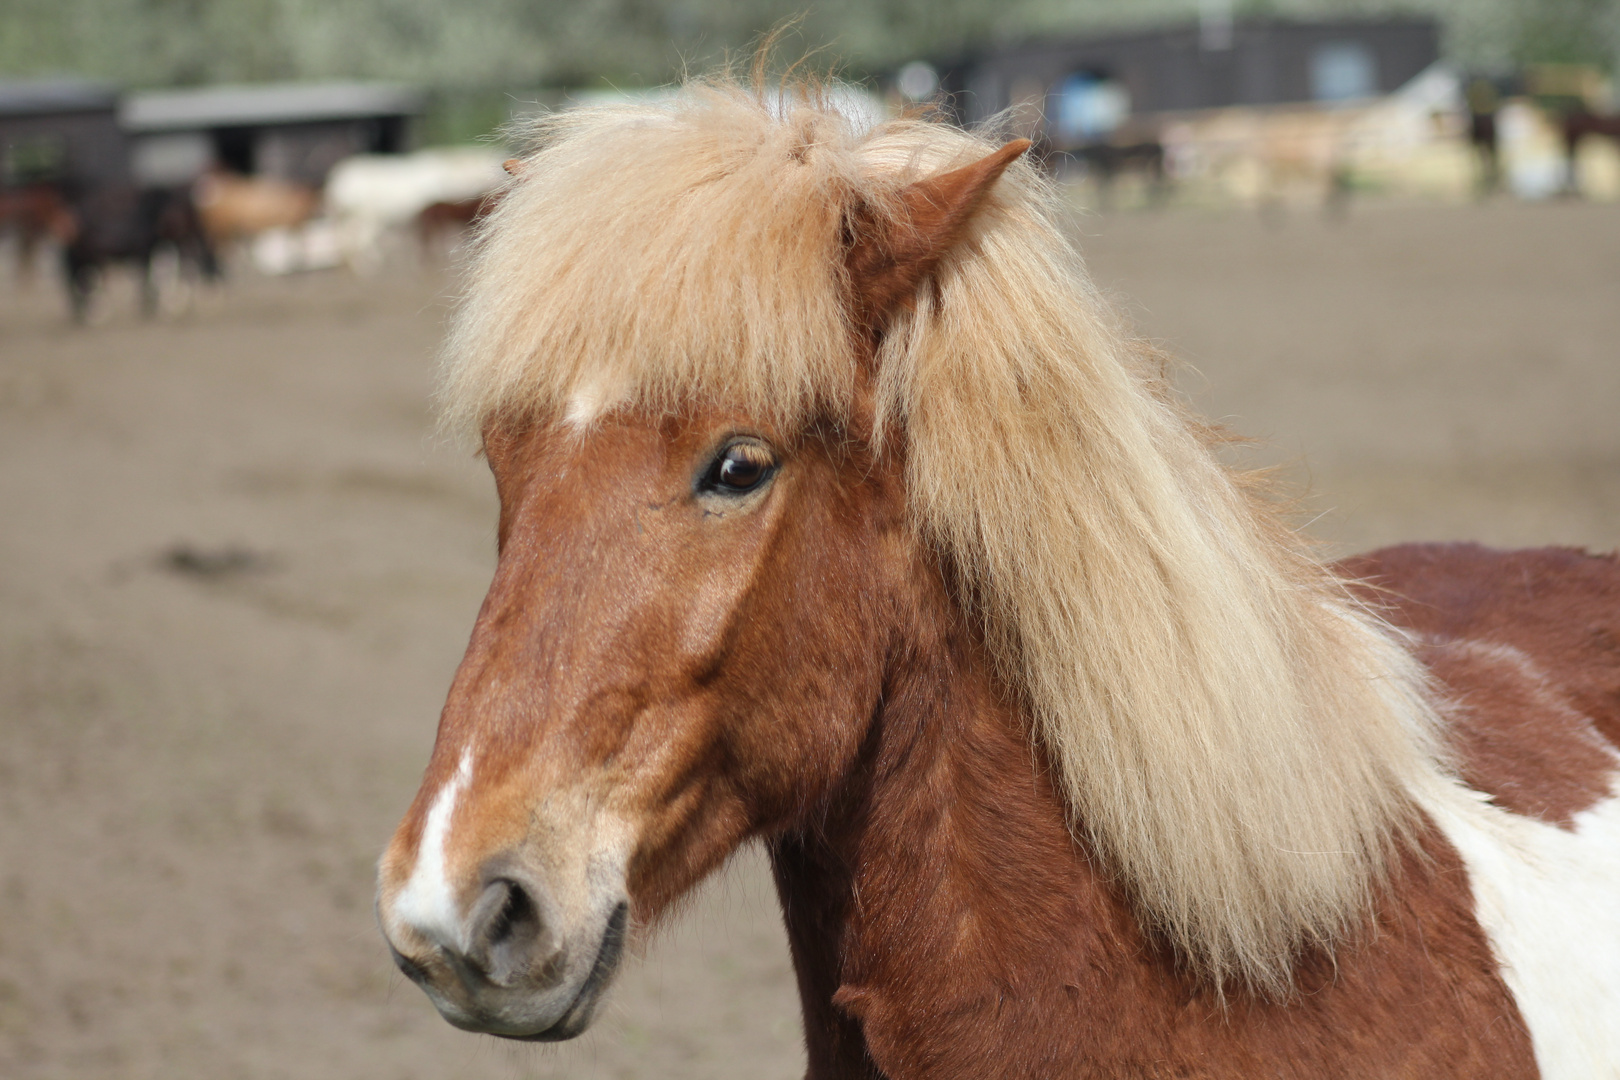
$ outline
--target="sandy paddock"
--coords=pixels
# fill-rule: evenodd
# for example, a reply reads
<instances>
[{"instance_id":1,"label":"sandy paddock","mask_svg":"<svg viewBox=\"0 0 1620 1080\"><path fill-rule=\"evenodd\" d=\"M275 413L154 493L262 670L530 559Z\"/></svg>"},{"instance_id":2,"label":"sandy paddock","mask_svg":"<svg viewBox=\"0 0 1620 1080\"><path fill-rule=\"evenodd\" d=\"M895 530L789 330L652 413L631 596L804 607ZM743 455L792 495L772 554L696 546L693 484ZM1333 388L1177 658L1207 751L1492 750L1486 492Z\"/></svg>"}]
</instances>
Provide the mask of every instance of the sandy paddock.
<instances>
[{"instance_id":1,"label":"sandy paddock","mask_svg":"<svg viewBox=\"0 0 1620 1080\"><path fill-rule=\"evenodd\" d=\"M22 1078L791 1077L803 1073L794 989L769 885L752 853L695 900L623 975L605 1019L585 1040L556 1049L518 1047L453 1031L391 968L371 920L371 867L426 763L437 712L493 565L494 496L482 464L431 438L427 399L446 283L440 272L401 267L364 282L336 273L281 280L242 278L182 316L141 324L128 289L113 292L102 325L70 330L50 281L0 293L0 1076ZM1569 543L1612 550L1620 540L1620 207L1498 204L1466 208L1358 207L1341 225L1300 214L1269 227L1241 213L1093 216L1077 226L1097 277L1143 328L1189 364L1180 381L1209 412L1270 443L1258 453L1310 488L1300 513L1341 551L1405 539L1475 538L1499 544Z\"/></svg>"}]
</instances>

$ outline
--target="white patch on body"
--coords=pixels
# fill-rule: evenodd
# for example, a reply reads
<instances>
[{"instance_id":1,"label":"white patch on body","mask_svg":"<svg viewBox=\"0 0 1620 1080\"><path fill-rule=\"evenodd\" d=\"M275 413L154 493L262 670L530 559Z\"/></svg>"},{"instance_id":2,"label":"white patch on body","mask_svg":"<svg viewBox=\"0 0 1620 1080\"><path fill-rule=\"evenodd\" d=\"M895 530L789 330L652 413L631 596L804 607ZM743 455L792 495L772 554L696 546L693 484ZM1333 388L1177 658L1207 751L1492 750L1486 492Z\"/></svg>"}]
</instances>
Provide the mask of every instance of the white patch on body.
<instances>
[{"instance_id":1,"label":"white patch on body","mask_svg":"<svg viewBox=\"0 0 1620 1080\"><path fill-rule=\"evenodd\" d=\"M1611 797L1576 815L1569 830L1487 804L1481 794L1451 785L1424 800L1435 821L1459 853L1467 869L1478 918L1528 1028L1542 1080L1620 1080L1620 797Z\"/></svg>"},{"instance_id":2,"label":"white patch on body","mask_svg":"<svg viewBox=\"0 0 1620 1080\"><path fill-rule=\"evenodd\" d=\"M465 923L446 871L446 840L458 797L472 776L472 751L470 747L464 750L455 773L439 790L428 812L418 846L416 861L410 877L391 905L393 918L433 941L464 953L468 947Z\"/></svg>"}]
</instances>

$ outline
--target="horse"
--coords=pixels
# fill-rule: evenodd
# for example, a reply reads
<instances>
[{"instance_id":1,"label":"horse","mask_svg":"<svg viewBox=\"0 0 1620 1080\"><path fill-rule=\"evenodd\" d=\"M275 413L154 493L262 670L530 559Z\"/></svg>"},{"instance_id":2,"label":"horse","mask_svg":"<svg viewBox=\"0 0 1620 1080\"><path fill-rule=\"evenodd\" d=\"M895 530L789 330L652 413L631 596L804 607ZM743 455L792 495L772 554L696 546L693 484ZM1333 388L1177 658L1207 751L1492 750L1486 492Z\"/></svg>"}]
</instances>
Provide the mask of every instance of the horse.
<instances>
[{"instance_id":1,"label":"horse","mask_svg":"<svg viewBox=\"0 0 1620 1080\"><path fill-rule=\"evenodd\" d=\"M375 270L384 262L387 238L415 226L424 254L428 254L432 235L455 223L458 215L462 224L471 222L483 200L505 178L500 165L504 155L486 146L425 149L409 155L358 155L345 159L334 168L325 187L326 208L340 229L348 262L359 271Z\"/></svg>"},{"instance_id":2,"label":"horse","mask_svg":"<svg viewBox=\"0 0 1620 1080\"><path fill-rule=\"evenodd\" d=\"M0 188L0 233L15 232L17 239L16 276L22 284L31 281L37 251L42 242L53 241L63 245L71 239L75 231L74 219L65 199L52 183L38 182L14 188Z\"/></svg>"},{"instance_id":3,"label":"horse","mask_svg":"<svg viewBox=\"0 0 1620 1080\"><path fill-rule=\"evenodd\" d=\"M193 198L207 236L214 245L221 247L252 238L273 229L290 229L305 225L320 209L320 193L310 186L277 178L242 176L216 167L200 176L193 185Z\"/></svg>"},{"instance_id":4,"label":"horse","mask_svg":"<svg viewBox=\"0 0 1620 1080\"><path fill-rule=\"evenodd\" d=\"M450 201L436 201L422 208L415 216L415 226L421 251L425 257L431 259L453 248L469 230L491 212L499 200L499 195L492 194Z\"/></svg>"},{"instance_id":5,"label":"horse","mask_svg":"<svg viewBox=\"0 0 1620 1080\"><path fill-rule=\"evenodd\" d=\"M1565 189L1567 194L1578 196L1582 194L1580 181L1579 154L1582 142L1590 136L1607 136L1620 146L1620 113L1607 115L1592 112L1584 107L1566 113L1562 118L1560 127L1565 151L1566 173Z\"/></svg>"},{"instance_id":6,"label":"horse","mask_svg":"<svg viewBox=\"0 0 1620 1080\"><path fill-rule=\"evenodd\" d=\"M62 266L73 322L84 323L96 285L108 266L124 262L133 267L139 279L142 314L151 318L159 308L159 285L153 273L154 257L165 251L172 254L180 269L212 281L219 277L219 267L190 192L184 188L139 188L124 184L101 184L69 191L64 200Z\"/></svg>"},{"instance_id":7,"label":"horse","mask_svg":"<svg viewBox=\"0 0 1620 1080\"><path fill-rule=\"evenodd\" d=\"M671 99L545 117L479 236L445 348L440 415L478 441L499 492L498 564L446 702L422 784L380 861L376 911L394 961L454 1026L522 1041L568 1040L590 1026L630 945L744 843L768 851L797 977L810 1077L1597 1077L1620 1071L1620 562L1585 552L1414 545L1327 565L1169 386L1162 359L1105 306L1063 228L1059 198L1024 149L916 117L854 125L811 86L790 94L723 79L691 83Z\"/></svg>"}]
</instances>

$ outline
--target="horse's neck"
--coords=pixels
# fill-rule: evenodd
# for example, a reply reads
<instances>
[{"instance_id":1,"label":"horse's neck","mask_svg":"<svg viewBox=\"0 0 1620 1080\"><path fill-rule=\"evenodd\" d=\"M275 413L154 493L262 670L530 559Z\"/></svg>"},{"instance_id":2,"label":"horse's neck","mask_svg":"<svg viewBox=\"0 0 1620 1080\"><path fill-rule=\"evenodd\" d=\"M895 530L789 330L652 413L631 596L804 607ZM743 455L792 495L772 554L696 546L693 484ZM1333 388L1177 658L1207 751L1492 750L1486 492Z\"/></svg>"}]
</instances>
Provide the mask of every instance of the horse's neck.
<instances>
[{"instance_id":1,"label":"horse's neck","mask_svg":"<svg viewBox=\"0 0 1620 1080\"><path fill-rule=\"evenodd\" d=\"M1290 1075L1510 1076L1526 1066L1528 1045L1513 1024L1491 1029L1487 1021L1514 1013L1477 923L1455 853L1435 836L1397 871L1401 891L1379 912L1373 947L1306 959L1297 970L1301 998L1285 1007L1236 995L1227 1005L1180 973L1173 955L1144 934L1122 894L1070 833L1046 763L991 677L987 656L959 626L939 637L920 631L890 679L862 758L843 789L808 827L773 842L772 857L801 989L811 1078L884 1076L941 1078L1049 1075L1251 1075L1266 1060ZM1426 986L1449 990L1439 1005Z\"/></svg>"},{"instance_id":2,"label":"horse's neck","mask_svg":"<svg viewBox=\"0 0 1620 1080\"><path fill-rule=\"evenodd\" d=\"M905 1065L898 1075L999 1075L998 1068L1054 1060L1043 1047L1056 1025L1070 1023L1080 993L1095 993L1097 966L1114 975L1112 958L1151 954L1123 903L1095 873L1065 825L1063 807L1048 778L1048 766L991 680L986 656L969 634L960 632L915 643L908 662L892 676L864 758L843 793L813 829L778 841L772 851L803 999L812 1077L880 1076L871 1058ZM1088 957L1085 964L1063 962L1079 951Z\"/></svg>"}]
</instances>

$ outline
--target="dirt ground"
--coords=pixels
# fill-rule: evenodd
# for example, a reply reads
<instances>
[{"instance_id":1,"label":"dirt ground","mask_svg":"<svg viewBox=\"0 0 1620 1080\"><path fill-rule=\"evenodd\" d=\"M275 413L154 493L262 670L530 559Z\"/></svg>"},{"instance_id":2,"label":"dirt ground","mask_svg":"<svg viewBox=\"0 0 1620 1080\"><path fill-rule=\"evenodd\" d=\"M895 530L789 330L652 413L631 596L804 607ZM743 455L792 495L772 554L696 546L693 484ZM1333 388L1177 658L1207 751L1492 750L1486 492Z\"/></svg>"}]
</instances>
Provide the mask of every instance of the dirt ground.
<instances>
[{"instance_id":1,"label":"dirt ground","mask_svg":"<svg viewBox=\"0 0 1620 1080\"><path fill-rule=\"evenodd\" d=\"M281 280L243 278L183 316L142 324L127 288L114 292L102 325L71 330L47 281L26 293L0 285L0 1075L19 1078L791 1077L802 1073L796 1001L775 906L757 854L745 854L624 972L606 1016L587 1038L559 1048L518 1047L452 1030L391 968L371 918L372 865L426 763L438 709L492 568L494 503L482 465L430 436L431 360L445 312L443 274L405 266L363 283L340 273ZM1338 226L1302 215L1270 227L1239 213L1092 216L1078 226L1096 275L1145 331L1190 364L1181 381L1209 412L1271 443L1266 455L1311 488L1302 512L1338 551L1415 538L1617 546L1620 529L1620 208L1504 204L1470 208L1363 207Z\"/></svg>"}]
</instances>

